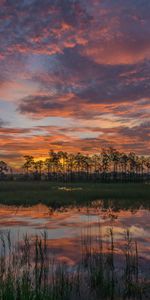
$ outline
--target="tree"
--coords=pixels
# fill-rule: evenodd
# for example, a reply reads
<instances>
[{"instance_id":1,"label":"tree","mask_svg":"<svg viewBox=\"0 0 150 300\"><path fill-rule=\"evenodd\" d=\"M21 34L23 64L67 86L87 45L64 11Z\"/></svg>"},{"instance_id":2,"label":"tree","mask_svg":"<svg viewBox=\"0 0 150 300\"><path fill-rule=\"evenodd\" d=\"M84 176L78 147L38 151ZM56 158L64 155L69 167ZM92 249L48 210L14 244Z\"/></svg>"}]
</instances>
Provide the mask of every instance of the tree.
<instances>
[{"instance_id":1,"label":"tree","mask_svg":"<svg viewBox=\"0 0 150 300\"><path fill-rule=\"evenodd\" d=\"M107 148L103 148L100 154L87 155L79 152L75 154L69 153L62 151L56 152L50 149L49 156L45 161L39 160L35 162L33 156L25 156L25 162L23 167L28 175L32 171L34 171L34 178L41 178L42 172L47 172L48 178L53 180L57 179L64 180L71 180L78 179L85 180L85 178L88 180L93 180L98 179L103 181L120 180L124 179L127 180L135 181L143 179L149 179L150 165L150 158L147 156L139 156L132 152L128 154L123 153L119 151L112 147Z\"/></svg>"},{"instance_id":2,"label":"tree","mask_svg":"<svg viewBox=\"0 0 150 300\"><path fill-rule=\"evenodd\" d=\"M150 157L146 157L145 161L145 165L147 169L148 175L150 172Z\"/></svg>"},{"instance_id":3,"label":"tree","mask_svg":"<svg viewBox=\"0 0 150 300\"><path fill-rule=\"evenodd\" d=\"M8 166L6 162L2 161L0 161L0 179L3 179L5 177L5 173L8 172Z\"/></svg>"},{"instance_id":4,"label":"tree","mask_svg":"<svg viewBox=\"0 0 150 300\"><path fill-rule=\"evenodd\" d=\"M56 173L61 165L60 162L60 157L58 153L53 151L54 150L50 150L49 154L49 158L51 163L51 171L55 173Z\"/></svg>"},{"instance_id":5,"label":"tree","mask_svg":"<svg viewBox=\"0 0 150 300\"><path fill-rule=\"evenodd\" d=\"M111 163L112 161L113 167L113 172L116 173L117 173L118 169L119 159L120 159L120 155L119 151L118 151L114 148L110 147L108 151L109 153Z\"/></svg>"},{"instance_id":6,"label":"tree","mask_svg":"<svg viewBox=\"0 0 150 300\"><path fill-rule=\"evenodd\" d=\"M134 152L130 152L128 156L129 165L130 169L130 172L133 173L135 172L136 162L136 156Z\"/></svg>"},{"instance_id":7,"label":"tree","mask_svg":"<svg viewBox=\"0 0 150 300\"><path fill-rule=\"evenodd\" d=\"M68 153L66 152L60 151L56 154L58 155L60 165L63 172L66 172L66 168Z\"/></svg>"},{"instance_id":8,"label":"tree","mask_svg":"<svg viewBox=\"0 0 150 300\"><path fill-rule=\"evenodd\" d=\"M85 161L84 163L84 157L82 153L78 152L75 156L75 165L78 173L82 171L84 171L84 165Z\"/></svg>"},{"instance_id":9,"label":"tree","mask_svg":"<svg viewBox=\"0 0 150 300\"><path fill-rule=\"evenodd\" d=\"M94 172L98 172L102 171L102 162L101 161L102 157L100 155L94 154L91 159L91 163L93 167L94 171Z\"/></svg>"},{"instance_id":10,"label":"tree","mask_svg":"<svg viewBox=\"0 0 150 300\"><path fill-rule=\"evenodd\" d=\"M110 159L109 155L107 151L108 150L103 148L101 154L102 168L102 172L105 173L109 170L110 163Z\"/></svg>"},{"instance_id":11,"label":"tree","mask_svg":"<svg viewBox=\"0 0 150 300\"><path fill-rule=\"evenodd\" d=\"M37 173L39 178L41 179L42 171L44 164L45 163L41 160L37 160L39 161L34 162L34 166L36 173Z\"/></svg>"},{"instance_id":12,"label":"tree","mask_svg":"<svg viewBox=\"0 0 150 300\"><path fill-rule=\"evenodd\" d=\"M25 171L27 175L28 176L31 169L34 165L34 160L33 156L26 155L25 157L24 155L25 161L24 165L23 163L23 168Z\"/></svg>"},{"instance_id":13,"label":"tree","mask_svg":"<svg viewBox=\"0 0 150 300\"><path fill-rule=\"evenodd\" d=\"M45 167L46 167L48 178L50 177L51 163L51 159L50 158L46 158L46 160L44 162Z\"/></svg>"},{"instance_id":14,"label":"tree","mask_svg":"<svg viewBox=\"0 0 150 300\"><path fill-rule=\"evenodd\" d=\"M128 161L128 157L125 153L121 153L120 157L120 161L121 169L122 173L125 173L126 175L127 171Z\"/></svg>"},{"instance_id":15,"label":"tree","mask_svg":"<svg viewBox=\"0 0 150 300\"><path fill-rule=\"evenodd\" d=\"M75 159L74 155L70 153L70 154L67 155L66 165L67 163L66 168L68 173L69 173L71 181L72 181L74 168L75 164Z\"/></svg>"}]
</instances>

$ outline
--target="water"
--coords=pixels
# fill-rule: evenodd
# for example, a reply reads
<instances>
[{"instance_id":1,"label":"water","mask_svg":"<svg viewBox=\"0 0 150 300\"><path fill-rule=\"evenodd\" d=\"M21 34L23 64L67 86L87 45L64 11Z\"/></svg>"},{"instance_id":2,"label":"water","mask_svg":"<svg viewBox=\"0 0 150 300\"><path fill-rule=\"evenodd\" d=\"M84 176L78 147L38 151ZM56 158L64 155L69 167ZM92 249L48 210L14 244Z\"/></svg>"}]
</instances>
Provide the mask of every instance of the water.
<instances>
[{"instance_id":1,"label":"water","mask_svg":"<svg viewBox=\"0 0 150 300\"><path fill-rule=\"evenodd\" d=\"M124 210L115 211L110 208L106 210L102 209L99 205L94 205L90 208L74 208L62 209L57 211L53 211L49 208L41 204L30 207L0 206L0 231L5 237L10 230L11 234L11 238L14 245L23 240L26 233L29 236L33 236L41 234L45 231L47 232L48 246L51 253L58 261L67 263L69 265L74 266L81 258L81 242L82 236L89 235L93 238L94 243L99 237L99 232L101 232L101 237L107 249L108 235L109 228L113 228L115 244L115 251L119 258L119 256L123 255L123 249L126 231L129 228L132 239L138 242L138 250L140 262L144 264L146 271L150 257L150 224L149 220L150 214L149 210L143 208L133 211L124 209Z\"/></svg>"}]
</instances>

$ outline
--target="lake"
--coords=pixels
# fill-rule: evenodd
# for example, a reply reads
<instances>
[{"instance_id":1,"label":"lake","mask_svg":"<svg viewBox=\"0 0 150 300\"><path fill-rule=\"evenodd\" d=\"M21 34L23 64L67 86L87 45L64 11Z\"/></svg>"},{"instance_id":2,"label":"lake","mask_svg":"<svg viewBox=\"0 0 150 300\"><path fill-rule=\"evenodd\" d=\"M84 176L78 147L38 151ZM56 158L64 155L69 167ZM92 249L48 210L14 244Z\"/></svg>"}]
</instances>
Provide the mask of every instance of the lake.
<instances>
[{"instance_id":1,"label":"lake","mask_svg":"<svg viewBox=\"0 0 150 300\"><path fill-rule=\"evenodd\" d=\"M150 271L149 273L150 251L150 221L149 223L150 211L144 205L137 209L122 208L118 209L112 202L109 208L104 207L103 201L93 201L90 206L78 207L69 206L60 208L55 210L43 204L25 207L21 206L14 206L0 205L0 272L3 283L0 287L1 294L6 295L8 291L7 286L9 285L9 295L18 293L18 278L21 291L25 283L28 295L27 298L33 294L40 299L47 299L51 293L53 295L51 299L91 299L95 298L95 300L102 299L115 299L112 297L121 297L118 299L148 299L149 293Z\"/></svg>"},{"instance_id":2,"label":"lake","mask_svg":"<svg viewBox=\"0 0 150 300\"><path fill-rule=\"evenodd\" d=\"M136 210L123 210L115 211L111 208L107 209L102 209L101 205L93 203L93 207L87 208L86 207L80 208L64 208L54 211L44 205L40 204L30 207L0 206L0 232L6 235L10 230L12 240L14 244L23 239L25 235L32 236L42 234L45 230L47 234L48 243L50 246L52 253L57 260L64 261L72 265L76 263L80 255L80 243L82 235L91 235L93 239L97 237L99 233L99 227L101 227L101 235L103 242L107 242L109 229L113 228L114 239L116 243L116 252L121 254L121 249L125 238L126 230L130 229L130 234L133 240L137 241L138 245L138 251L140 256L140 260L150 260L150 224L149 220L150 214L149 210L143 208Z\"/></svg>"}]
</instances>

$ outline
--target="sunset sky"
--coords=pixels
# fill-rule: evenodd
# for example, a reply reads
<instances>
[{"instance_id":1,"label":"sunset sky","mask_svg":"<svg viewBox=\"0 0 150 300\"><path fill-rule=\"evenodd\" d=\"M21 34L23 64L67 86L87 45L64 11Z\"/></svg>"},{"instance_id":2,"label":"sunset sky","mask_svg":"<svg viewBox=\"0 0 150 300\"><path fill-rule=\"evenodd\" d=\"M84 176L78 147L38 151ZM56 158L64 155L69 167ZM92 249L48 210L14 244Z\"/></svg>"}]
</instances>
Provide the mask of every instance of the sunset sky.
<instances>
[{"instance_id":1,"label":"sunset sky","mask_svg":"<svg viewBox=\"0 0 150 300\"><path fill-rule=\"evenodd\" d=\"M144 0L20 0L0 0L0 160L5 160L13 166L19 166L22 162L23 155L31 154L38 158L45 157L50 149L72 152L81 151L85 153L98 153L102 147L113 145L118 149L125 152L134 151L138 154L148 154L150 149L150 0Z\"/></svg>"}]
</instances>

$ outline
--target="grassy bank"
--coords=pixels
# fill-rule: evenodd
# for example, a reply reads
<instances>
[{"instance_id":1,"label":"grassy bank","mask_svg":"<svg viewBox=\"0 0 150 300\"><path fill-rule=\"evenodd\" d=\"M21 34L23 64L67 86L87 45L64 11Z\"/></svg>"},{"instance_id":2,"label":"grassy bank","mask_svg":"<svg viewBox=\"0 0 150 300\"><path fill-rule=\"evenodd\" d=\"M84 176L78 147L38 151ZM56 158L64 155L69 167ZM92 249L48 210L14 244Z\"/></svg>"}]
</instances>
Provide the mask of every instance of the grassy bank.
<instances>
[{"instance_id":1,"label":"grassy bank","mask_svg":"<svg viewBox=\"0 0 150 300\"><path fill-rule=\"evenodd\" d=\"M146 208L150 208L150 184L138 183L127 184L115 183L111 184L97 183L77 183L67 184L63 183L41 182L0 182L0 203L8 205L32 205L36 204L40 202L44 204L52 207L57 208L61 206L74 205L80 205L89 204L95 200L103 200L106 207L112 202L112 204L116 209L123 208L137 208L142 205Z\"/></svg>"}]
</instances>

